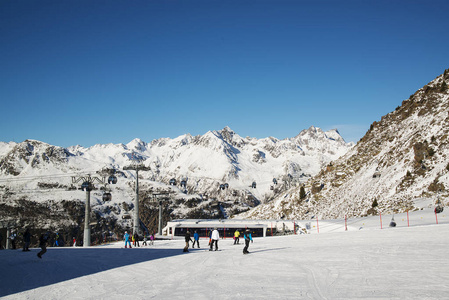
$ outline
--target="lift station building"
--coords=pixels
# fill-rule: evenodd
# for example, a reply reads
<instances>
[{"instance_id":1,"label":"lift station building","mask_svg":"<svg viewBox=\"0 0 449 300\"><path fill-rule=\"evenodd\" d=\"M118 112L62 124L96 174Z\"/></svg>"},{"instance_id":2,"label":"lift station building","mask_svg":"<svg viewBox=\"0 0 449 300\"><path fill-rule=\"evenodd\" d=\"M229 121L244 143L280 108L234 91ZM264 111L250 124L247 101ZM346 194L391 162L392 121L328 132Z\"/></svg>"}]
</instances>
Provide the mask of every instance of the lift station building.
<instances>
[{"instance_id":1,"label":"lift station building","mask_svg":"<svg viewBox=\"0 0 449 300\"><path fill-rule=\"evenodd\" d=\"M233 238L235 230L239 230L242 236L245 229L250 229L253 237L264 237L283 234L292 233L297 231L299 227L295 221L289 220L249 220L227 219L180 219L169 221L163 230L163 234L169 236L184 236L187 231L189 231L193 234L196 230L200 237L209 237L210 232L216 228L219 232L221 238Z\"/></svg>"}]
</instances>

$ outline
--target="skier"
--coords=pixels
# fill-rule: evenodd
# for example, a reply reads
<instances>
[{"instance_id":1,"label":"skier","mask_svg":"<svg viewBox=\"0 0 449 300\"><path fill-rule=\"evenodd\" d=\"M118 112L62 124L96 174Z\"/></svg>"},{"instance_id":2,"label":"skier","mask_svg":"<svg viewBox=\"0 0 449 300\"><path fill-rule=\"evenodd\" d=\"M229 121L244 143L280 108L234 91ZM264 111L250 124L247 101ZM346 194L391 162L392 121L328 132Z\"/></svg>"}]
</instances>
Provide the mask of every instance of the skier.
<instances>
[{"instance_id":1,"label":"skier","mask_svg":"<svg viewBox=\"0 0 449 300\"><path fill-rule=\"evenodd\" d=\"M150 237L150 245L154 245L154 238L155 240L154 235L153 233Z\"/></svg>"},{"instance_id":2,"label":"skier","mask_svg":"<svg viewBox=\"0 0 449 300\"><path fill-rule=\"evenodd\" d=\"M16 233L12 233L10 237L11 245L12 245L12 249L15 250L16 248L15 240L16 236Z\"/></svg>"},{"instance_id":3,"label":"skier","mask_svg":"<svg viewBox=\"0 0 449 300\"><path fill-rule=\"evenodd\" d=\"M147 237L144 233L143 240L142 246L143 245L147 246Z\"/></svg>"},{"instance_id":4,"label":"skier","mask_svg":"<svg viewBox=\"0 0 449 300\"><path fill-rule=\"evenodd\" d=\"M212 251L213 246L215 243L215 251L219 250L218 249L219 231L218 233L217 227L215 227L211 235L211 240L210 247L209 251Z\"/></svg>"},{"instance_id":5,"label":"skier","mask_svg":"<svg viewBox=\"0 0 449 300\"><path fill-rule=\"evenodd\" d=\"M30 251L29 248L30 243L31 235L29 231L29 228L27 228L23 236L24 243L23 248L22 252L23 251Z\"/></svg>"},{"instance_id":6,"label":"skier","mask_svg":"<svg viewBox=\"0 0 449 300\"><path fill-rule=\"evenodd\" d=\"M42 255L46 253L47 249L46 249L48 237L49 237L49 232L41 234L41 235L39 239L39 246L41 249L41 251L36 255L40 258L42 258Z\"/></svg>"},{"instance_id":7,"label":"skier","mask_svg":"<svg viewBox=\"0 0 449 300\"><path fill-rule=\"evenodd\" d=\"M129 248L132 248L130 239L130 235L126 232L128 231L125 231L124 238L125 244L125 248L127 248L127 244L129 243Z\"/></svg>"},{"instance_id":8,"label":"skier","mask_svg":"<svg viewBox=\"0 0 449 300\"><path fill-rule=\"evenodd\" d=\"M73 247L76 247L76 240L74 236L73 239Z\"/></svg>"},{"instance_id":9,"label":"skier","mask_svg":"<svg viewBox=\"0 0 449 300\"><path fill-rule=\"evenodd\" d=\"M140 247L139 242L139 237L137 231L133 236L134 246Z\"/></svg>"},{"instance_id":10,"label":"skier","mask_svg":"<svg viewBox=\"0 0 449 300\"><path fill-rule=\"evenodd\" d=\"M189 252L188 250L189 246L189 242L190 242L194 243L193 242L191 239L190 231L187 231L185 235L185 239L186 245L183 250L183 252Z\"/></svg>"},{"instance_id":11,"label":"skier","mask_svg":"<svg viewBox=\"0 0 449 300\"><path fill-rule=\"evenodd\" d=\"M247 254L249 253L248 249L250 241L253 242L252 236L250 230L248 229L247 228L244 234L245 246L243 250L243 254Z\"/></svg>"},{"instance_id":12,"label":"skier","mask_svg":"<svg viewBox=\"0 0 449 300\"><path fill-rule=\"evenodd\" d=\"M199 243L199 235L196 230L194 233L194 240L192 248L194 248L195 244L196 243L198 247L199 248L200 248Z\"/></svg>"},{"instance_id":13,"label":"skier","mask_svg":"<svg viewBox=\"0 0 449 300\"><path fill-rule=\"evenodd\" d=\"M237 244L239 244L239 240L240 232L237 230L239 229L237 229L234 234L234 245Z\"/></svg>"}]
</instances>

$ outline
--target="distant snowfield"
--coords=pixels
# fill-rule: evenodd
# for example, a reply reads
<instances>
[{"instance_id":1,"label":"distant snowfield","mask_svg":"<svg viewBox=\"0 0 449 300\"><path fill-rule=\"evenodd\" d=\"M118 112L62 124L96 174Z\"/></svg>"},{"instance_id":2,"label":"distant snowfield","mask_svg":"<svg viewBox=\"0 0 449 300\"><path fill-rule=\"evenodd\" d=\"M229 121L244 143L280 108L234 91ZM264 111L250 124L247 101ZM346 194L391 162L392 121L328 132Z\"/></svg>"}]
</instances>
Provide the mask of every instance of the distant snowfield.
<instances>
[{"instance_id":1,"label":"distant snowfield","mask_svg":"<svg viewBox=\"0 0 449 300\"><path fill-rule=\"evenodd\" d=\"M394 216L398 224L396 228L387 227L392 216L385 216L382 230L379 216L349 221L348 231L344 231L344 219L319 222L320 234L315 226L310 234L261 238L255 238L249 249L250 255L242 255L243 244L233 245L233 239L219 240L219 252L207 252L207 240L200 239L201 249L190 249L190 253L183 253L184 239L156 240L155 245L124 250L122 242L87 248L50 248L41 260L37 256L38 248L28 252L5 250L0 251L0 297L7 299L122 299L128 297L134 299L358 299L440 299L449 297L449 258L447 254L449 247L449 216L446 211L438 215L439 221L438 226L432 209L410 213L409 228L405 216Z\"/></svg>"}]
</instances>

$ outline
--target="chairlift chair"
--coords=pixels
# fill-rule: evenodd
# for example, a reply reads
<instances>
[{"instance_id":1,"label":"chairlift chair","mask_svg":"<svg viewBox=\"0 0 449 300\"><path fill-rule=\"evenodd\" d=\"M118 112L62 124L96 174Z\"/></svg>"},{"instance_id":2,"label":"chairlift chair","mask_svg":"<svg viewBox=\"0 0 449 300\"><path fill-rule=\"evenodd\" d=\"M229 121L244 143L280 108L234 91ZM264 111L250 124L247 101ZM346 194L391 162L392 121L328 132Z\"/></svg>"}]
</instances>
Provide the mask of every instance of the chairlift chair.
<instances>
[{"instance_id":1,"label":"chairlift chair","mask_svg":"<svg viewBox=\"0 0 449 300\"><path fill-rule=\"evenodd\" d=\"M102 197L103 201L110 201L112 200L112 196L111 193L107 192L105 193L104 193Z\"/></svg>"},{"instance_id":2,"label":"chairlift chair","mask_svg":"<svg viewBox=\"0 0 449 300\"><path fill-rule=\"evenodd\" d=\"M171 178L173 179L170 179L169 183L170 185L174 185L174 187L177 183L175 178Z\"/></svg>"},{"instance_id":3,"label":"chairlift chair","mask_svg":"<svg viewBox=\"0 0 449 300\"><path fill-rule=\"evenodd\" d=\"M378 167L377 167L373 175L373 178L377 178L381 177L381 173Z\"/></svg>"},{"instance_id":4,"label":"chairlift chair","mask_svg":"<svg viewBox=\"0 0 449 300\"><path fill-rule=\"evenodd\" d=\"M254 188L256 188L256 182L255 181L253 182L251 187Z\"/></svg>"},{"instance_id":5,"label":"chairlift chair","mask_svg":"<svg viewBox=\"0 0 449 300\"><path fill-rule=\"evenodd\" d=\"M93 188L91 183L87 181L86 181L82 183L81 188L84 191L90 191L88 192L92 191Z\"/></svg>"},{"instance_id":6,"label":"chairlift chair","mask_svg":"<svg viewBox=\"0 0 449 300\"><path fill-rule=\"evenodd\" d=\"M394 219L394 214L390 222L389 227L396 227L397 224L396 223Z\"/></svg>"},{"instance_id":7,"label":"chairlift chair","mask_svg":"<svg viewBox=\"0 0 449 300\"><path fill-rule=\"evenodd\" d=\"M439 196L436 203L435 212L435 213L439 213L443 212L444 209L442 205L441 206L441 202Z\"/></svg>"},{"instance_id":8,"label":"chairlift chair","mask_svg":"<svg viewBox=\"0 0 449 300\"><path fill-rule=\"evenodd\" d=\"M117 182L117 177L114 175L110 175L112 176L109 176L108 180L108 184L116 184Z\"/></svg>"}]
</instances>

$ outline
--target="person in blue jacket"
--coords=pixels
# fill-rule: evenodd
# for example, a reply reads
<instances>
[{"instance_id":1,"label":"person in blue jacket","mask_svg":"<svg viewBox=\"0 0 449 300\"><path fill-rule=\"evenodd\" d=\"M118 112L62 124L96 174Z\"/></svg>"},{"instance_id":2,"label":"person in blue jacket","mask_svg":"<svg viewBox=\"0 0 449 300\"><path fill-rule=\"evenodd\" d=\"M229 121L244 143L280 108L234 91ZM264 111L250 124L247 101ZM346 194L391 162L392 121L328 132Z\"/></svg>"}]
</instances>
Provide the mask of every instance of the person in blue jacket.
<instances>
[{"instance_id":1,"label":"person in blue jacket","mask_svg":"<svg viewBox=\"0 0 449 300\"><path fill-rule=\"evenodd\" d=\"M248 229L247 228L244 234L245 246L243 250L243 254L247 254L249 253L248 249L250 241L253 242L252 236L250 230Z\"/></svg>"},{"instance_id":2,"label":"person in blue jacket","mask_svg":"<svg viewBox=\"0 0 449 300\"><path fill-rule=\"evenodd\" d=\"M130 239L130 235L126 232L128 231L125 231L124 238L125 244L125 248L127 248L127 244L129 243L129 248L132 248Z\"/></svg>"},{"instance_id":3,"label":"person in blue jacket","mask_svg":"<svg viewBox=\"0 0 449 300\"><path fill-rule=\"evenodd\" d=\"M199 235L197 231L195 231L194 234L194 240L192 248L194 248L195 244L196 243L198 247L199 248L200 248L199 243Z\"/></svg>"}]
</instances>

